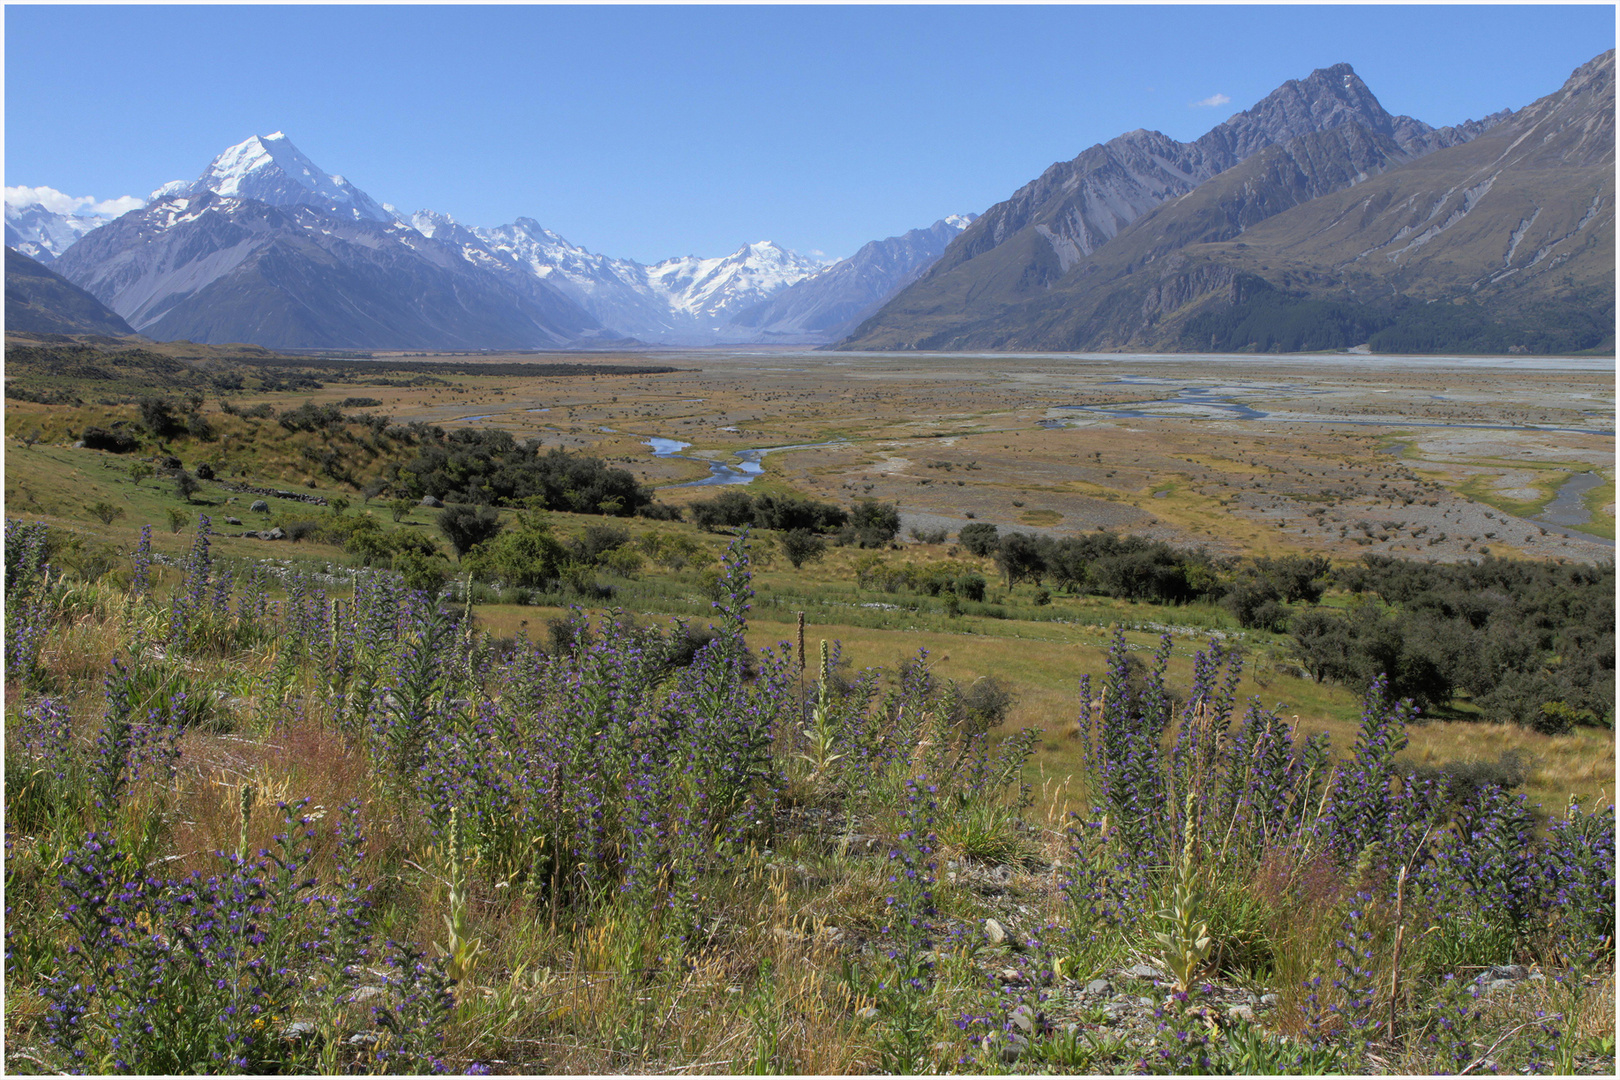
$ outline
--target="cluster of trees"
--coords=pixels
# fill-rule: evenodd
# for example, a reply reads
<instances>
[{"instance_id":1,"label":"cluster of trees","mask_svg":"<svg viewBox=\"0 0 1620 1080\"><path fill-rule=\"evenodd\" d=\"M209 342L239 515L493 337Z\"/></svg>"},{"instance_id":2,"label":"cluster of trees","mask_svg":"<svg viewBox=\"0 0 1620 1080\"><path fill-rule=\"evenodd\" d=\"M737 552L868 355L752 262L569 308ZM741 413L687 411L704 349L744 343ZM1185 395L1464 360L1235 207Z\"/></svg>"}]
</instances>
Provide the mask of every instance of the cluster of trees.
<instances>
[{"instance_id":1,"label":"cluster of trees","mask_svg":"<svg viewBox=\"0 0 1620 1080\"><path fill-rule=\"evenodd\" d=\"M146 396L137 401L142 424L157 440L164 441L183 435L209 442L216 437L212 426L200 411L204 400L200 393L193 392L178 400L168 397Z\"/></svg>"},{"instance_id":2,"label":"cluster of trees","mask_svg":"<svg viewBox=\"0 0 1620 1080\"><path fill-rule=\"evenodd\" d=\"M642 544L640 553L632 543L629 530L620 524L589 525L580 536L566 540L558 539L537 500L526 510L518 510L507 528L491 506L452 505L439 514L438 525L457 552L463 570L475 580L521 590L554 591L563 586L579 594L600 598L612 593L596 582L595 569L603 568L625 577L635 577L643 567L643 551L677 562L680 557L664 543Z\"/></svg>"},{"instance_id":3,"label":"cluster of trees","mask_svg":"<svg viewBox=\"0 0 1620 1080\"><path fill-rule=\"evenodd\" d=\"M1164 543L1104 532L1059 538L1000 532L992 525L977 523L962 528L958 542L973 554L994 559L1006 585L1049 579L1066 590L1155 603L1218 602L1244 627L1291 634L1301 662L1313 678L1363 690L1380 672L1389 676L1391 692L1430 709L1466 692L1489 720L1522 724L1548 733L1578 725L1612 725L1614 706L1614 568L1484 558L1480 563L1445 565L1367 554L1359 564L1334 570L1322 556L1217 560L1200 551L1179 551ZM1316 606L1330 584L1366 598L1334 612ZM867 569L873 583L887 584L883 571Z\"/></svg>"},{"instance_id":4,"label":"cluster of trees","mask_svg":"<svg viewBox=\"0 0 1620 1080\"><path fill-rule=\"evenodd\" d=\"M714 498L691 504L692 520L707 531L747 526L784 532L783 548L796 567L807 558L817 558L825 549L825 541L818 538L830 536L835 543L870 548L890 544L900 532L900 519L897 504L861 499L850 511L831 503L790 495L761 494L756 497L738 488L725 488Z\"/></svg>"},{"instance_id":5,"label":"cluster of trees","mask_svg":"<svg viewBox=\"0 0 1620 1080\"><path fill-rule=\"evenodd\" d=\"M401 467L392 487L415 498L431 496L444 502L488 506L535 506L573 513L630 516L652 507L652 495L627 470L608 467L601 459L556 448L541 454L538 440L517 441L507 430L458 430L423 444L415 458Z\"/></svg>"},{"instance_id":6,"label":"cluster of trees","mask_svg":"<svg viewBox=\"0 0 1620 1080\"><path fill-rule=\"evenodd\" d=\"M962 600L981 602L985 599L987 584L986 579L969 565L951 561L893 564L885 562L880 556L874 554L863 557L856 562L855 571L858 584L864 588L875 588L892 593L904 590L927 596L953 595Z\"/></svg>"},{"instance_id":7,"label":"cluster of trees","mask_svg":"<svg viewBox=\"0 0 1620 1080\"><path fill-rule=\"evenodd\" d=\"M1008 588L1027 580L1039 585L1049 578L1066 592L1082 592L1133 600L1178 604L1201 599L1218 600L1225 589L1215 561L1203 551L1181 551L1163 542L1102 531L1059 538L1016 532L1000 534L995 525L977 523L964 527L958 537L962 546L975 555L993 558Z\"/></svg>"},{"instance_id":8,"label":"cluster of trees","mask_svg":"<svg viewBox=\"0 0 1620 1080\"><path fill-rule=\"evenodd\" d=\"M1433 707L1465 691L1491 721L1516 723L1554 734L1578 725L1612 726L1614 705L1614 566L1566 565L1488 558L1478 563L1439 565L1369 554L1359 565L1337 571L1335 583L1357 594L1374 593L1384 604L1362 603L1342 615L1320 610L1297 613L1289 625L1303 663L1315 678L1360 687L1381 671L1389 673L1393 692Z\"/></svg>"}]
</instances>

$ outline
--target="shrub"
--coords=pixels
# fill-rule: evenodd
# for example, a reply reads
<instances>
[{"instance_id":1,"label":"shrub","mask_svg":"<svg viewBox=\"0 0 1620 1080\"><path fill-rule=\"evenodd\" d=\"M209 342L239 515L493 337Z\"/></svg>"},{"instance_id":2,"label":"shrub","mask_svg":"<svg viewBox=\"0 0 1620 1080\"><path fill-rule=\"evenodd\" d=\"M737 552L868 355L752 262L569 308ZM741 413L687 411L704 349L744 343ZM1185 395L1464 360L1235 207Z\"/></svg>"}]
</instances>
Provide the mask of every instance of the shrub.
<instances>
[{"instance_id":1,"label":"shrub","mask_svg":"<svg viewBox=\"0 0 1620 1080\"><path fill-rule=\"evenodd\" d=\"M963 527L959 533L959 544L972 554L979 557L988 557L994 554L999 538L997 525L988 523L975 523Z\"/></svg>"},{"instance_id":2,"label":"shrub","mask_svg":"<svg viewBox=\"0 0 1620 1080\"><path fill-rule=\"evenodd\" d=\"M515 527L479 544L465 561L466 568L475 578L486 581L498 581L510 587L551 588L561 578L569 561L568 552L551 534L551 527L541 513L519 511ZM479 508L493 515L491 508Z\"/></svg>"},{"instance_id":3,"label":"shrub","mask_svg":"<svg viewBox=\"0 0 1620 1080\"><path fill-rule=\"evenodd\" d=\"M783 553L796 570L808 561L818 561L824 557L827 546L826 539L804 528L788 530L778 539Z\"/></svg>"},{"instance_id":4,"label":"shrub","mask_svg":"<svg viewBox=\"0 0 1620 1080\"><path fill-rule=\"evenodd\" d=\"M182 469L177 471L174 476L174 480L176 497L188 502L193 501L193 497L201 490L201 486L196 477Z\"/></svg>"},{"instance_id":5,"label":"shrub","mask_svg":"<svg viewBox=\"0 0 1620 1080\"><path fill-rule=\"evenodd\" d=\"M185 430L185 426L177 412L173 403L167 399L154 397L143 397L138 403L142 423L156 438L164 440L173 438Z\"/></svg>"},{"instance_id":6,"label":"shrub","mask_svg":"<svg viewBox=\"0 0 1620 1080\"><path fill-rule=\"evenodd\" d=\"M684 517L683 511L681 507L660 502L652 502L639 508L637 512L639 516L656 521L681 521Z\"/></svg>"},{"instance_id":7,"label":"shrub","mask_svg":"<svg viewBox=\"0 0 1620 1080\"><path fill-rule=\"evenodd\" d=\"M459 559L476 546L494 537L500 530L502 525L498 512L489 505L476 506L465 504L453 504L446 507L437 517L437 523L440 530L451 543Z\"/></svg>"},{"instance_id":8,"label":"shrub","mask_svg":"<svg viewBox=\"0 0 1620 1080\"><path fill-rule=\"evenodd\" d=\"M846 543L854 543L863 548L880 547L892 542L900 531L900 518L897 504L864 499L857 503L844 530Z\"/></svg>"},{"instance_id":9,"label":"shrub","mask_svg":"<svg viewBox=\"0 0 1620 1080\"><path fill-rule=\"evenodd\" d=\"M126 432L94 426L84 428L81 437L86 447L120 454L132 452L138 449L139 441L132 435Z\"/></svg>"},{"instance_id":10,"label":"shrub","mask_svg":"<svg viewBox=\"0 0 1620 1080\"><path fill-rule=\"evenodd\" d=\"M983 576L975 572L970 571L962 574L956 579L953 586L955 594L965 601L983 602L986 594L987 582Z\"/></svg>"},{"instance_id":11,"label":"shrub","mask_svg":"<svg viewBox=\"0 0 1620 1080\"><path fill-rule=\"evenodd\" d=\"M100 501L88 507L92 515L106 525L110 525L115 520L126 515L123 508L105 501Z\"/></svg>"}]
</instances>

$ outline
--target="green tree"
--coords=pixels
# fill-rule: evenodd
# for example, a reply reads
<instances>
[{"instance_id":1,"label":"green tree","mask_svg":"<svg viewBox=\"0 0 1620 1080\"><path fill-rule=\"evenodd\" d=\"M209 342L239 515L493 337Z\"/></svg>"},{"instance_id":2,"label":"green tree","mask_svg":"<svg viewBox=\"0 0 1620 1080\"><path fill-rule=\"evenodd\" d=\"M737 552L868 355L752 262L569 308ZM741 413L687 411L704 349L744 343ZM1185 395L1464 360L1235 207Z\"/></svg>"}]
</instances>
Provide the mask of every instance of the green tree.
<instances>
[{"instance_id":1,"label":"green tree","mask_svg":"<svg viewBox=\"0 0 1620 1080\"><path fill-rule=\"evenodd\" d=\"M201 484L192 474L182 469L177 471L174 478L176 497L189 503L193 501L195 495L201 488Z\"/></svg>"},{"instance_id":2,"label":"green tree","mask_svg":"<svg viewBox=\"0 0 1620 1080\"><path fill-rule=\"evenodd\" d=\"M452 504L444 509L438 516L437 521L440 531L450 542L459 560L477 545L491 539L500 531L502 524L498 513L494 507L486 505Z\"/></svg>"},{"instance_id":3,"label":"green tree","mask_svg":"<svg viewBox=\"0 0 1620 1080\"><path fill-rule=\"evenodd\" d=\"M975 556L988 557L993 554L999 538L997 525L979 522L966 525L960 530L958 539L961 546Z\"/></svg>"},{"instance_id":4,"label":"green tree","mask_svg":"<svg viewBox=\"0 0 1620 1080\"><path fill-rule=\"evenodd\" d=\"M476 577L518 587L544 587L559 579L569 564L569 553L552 534L551 525L542 512L521 510L517 515L516 527L505 531L474 551L466 561L467 568Z\"/></svg>"},{"instance_id":5,"label":"green tree","mask_svg":"<svg viewBox=\"0 0 1620 1080\"><path fill-rule=\"evenodd\" d=\"M124 516L125 512L123 508L105 501L99 501L88 507L89 511L104 524L109 525L115 520Z\"/></svg>"},{"instance_id":6,"label":"green tree","mask_svg":"<svg viewBox=\"0 0 1620 1080\"><path fill-rule=\"evenodd\" d=\"M827 545L824 538L802 527L785 532L778 540L783 552L795 569L799 569L806 561L818 561L824 557Z\"/></svg>"},{"instance_id":7,"label":"green tree","mask_svg":"<svg viewBox=\"0 0 1620 1080\"><path fill-rule=\"evenodd\" d=\"M857 503L852 513L850 526L854 541L861 547L878 547L890 543L900 532L900 518L897 504L865 499Z\"/></svg>"}]
</instances>

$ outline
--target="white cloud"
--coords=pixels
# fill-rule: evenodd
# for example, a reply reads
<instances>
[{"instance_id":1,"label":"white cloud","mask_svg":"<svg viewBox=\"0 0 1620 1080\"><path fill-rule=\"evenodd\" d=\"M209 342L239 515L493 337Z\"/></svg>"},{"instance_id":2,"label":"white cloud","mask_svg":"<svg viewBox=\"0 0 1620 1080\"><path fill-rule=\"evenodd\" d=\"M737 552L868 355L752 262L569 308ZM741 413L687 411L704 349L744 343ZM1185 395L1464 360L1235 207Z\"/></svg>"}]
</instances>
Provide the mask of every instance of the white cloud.
<instances>
[{"instance_id":1,"label":"white cloud","mask_svg":"<svg viewBox=\"0 0 1620 1080\"><path fill-rule=\"evenodd\" d=\"M1231 99L1228 95L1217 93L1205 99L1191 103L1191 107L1216 107L1229 104Z\"/></svg>"},{"instance_id":2,"label":"white cloud","mask_svg":"<svg viewBox=\"0 0 1620 1080\"><path fill-rule=\"evenodd\" d=\"M54 213L67 215L115 217L146 205L146 200L133 196L124 196L112 199L99 200L92 196L71 196L49 187L5 186L4 201L8 207L20 209L37 204Z\"/></svg>"}]
</instances>

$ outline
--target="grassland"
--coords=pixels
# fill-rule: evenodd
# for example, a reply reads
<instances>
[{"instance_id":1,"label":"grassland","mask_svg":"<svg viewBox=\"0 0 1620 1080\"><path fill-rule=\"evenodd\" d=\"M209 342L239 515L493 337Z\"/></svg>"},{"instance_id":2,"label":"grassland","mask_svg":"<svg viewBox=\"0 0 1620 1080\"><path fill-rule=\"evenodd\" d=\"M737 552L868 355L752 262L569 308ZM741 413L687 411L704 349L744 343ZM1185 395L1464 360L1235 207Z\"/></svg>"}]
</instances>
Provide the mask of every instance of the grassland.
<instances>
[{"instance_id":1,"label":"grassland","mask_svg":"<svg viewBox=\"0 0 1620 1080\"><path fill-rule=\"evenodd\" d=\"M582 907L535 900L526 869L479 854L458 908L442 828L385 776L376 747L346 728L319 657L294 653L271 625L160 663L213 709L211 722L186 729L173 782L126 806L117 828L206 873L251 823L252 847L267 843L278 819L239 811L240 786L252 783L261 802L308 797L327 814L358 794L373 823L374 921L389 937L447 944L445 917L461 910L484 949L440 1028L447 1066L505 1071L870 1071L880 1068L1134 1072L1164 1033L1137 1012L1110 1013L1080 989L1098 976L1137 996L1164 990L1120 973L1138 961L1166 962L1144 921L1090 949L1049 930L1076 917L1058 886L1073 858L1062 825L1099 798L1086 762L1079 680L1103 683L1116 629L1129 656L1148 657L1169 634L1165 687L1184 699L1198 682L1193 659L1214 637L1245 655L1234 698L1272 708L1299 741L1326 732L1340 761L1357 742L1364 706L1353 692L1304 677L1285 637L1242 628L1218 605L1158 605L993 584L982 605L860 587L851 547L796 569L758 537L745 642L755 651L795 641L801 612L812 657L818 640L839 641L850 674L873 668L891 688L922 649L935 680L967 688L993 676L1014 693L990 746L1027 727L1035 734L1010 792L966 793L961 818L941 819L934 918L952 936L932 950L928 1025L915 1027L884 958L886 866L861 845L891 846L906 829L900 771L885 772L879 801L819 789L794 733L779 748L783 819L837 824L764 831L734 877L705 879L704 932L689 949L671 921L647 917L630 895ZM317 388L231 391L233 412L368 397L397 421L497 426L627 467L675 506L712 495L700 464L650 456L648 436L693 442L686 454L725 457L739 449L826 442L838 445L770 454L750 491L794 492L844 503L863 495L899 502L907 524L956 530L972 520L1060 533L1106 527L1242 555L1325 553L1345 563L1369 552L1454 560L1482 551L1596 560L1613 549L1537 531L1519 519L1567 471L1596 469L1609 479L1586 499L1612 536L1612 436L1397 427L1403 417L1591 426L1567 400L1612 392L1612 376L1547 373L1510 387L1493 373L1407 371L1389 379L1264 365L1222 377L1251 385L1237 399L1346 417L1346 422L1113 419L1095 414L1046 429L1058 405L1140 402L1142 387L1114 385L1120 362L958 361L932 371L891 356L868 363L790 355L757 357L670 356L667 374L526 377L473 361L424 385L381 362L372 384L351 373ZM72 447L85 426L137 421L134 403L7 403L7 517L43 521L76 538L58 552L64 580L42 658L47 683L92 742L109 664L163 624L162 604L182 589L191 526L169 532L170 512L242 518L241 531L333 514L331 508L271 497L267 515L215 482L183 501L170 482L131 477L128 457ZM1380 975L1406 970L1412 1035L1315 1062L1350 1070L1416 1071L1495 1060L1575 1071L1613 1070L1613 952L1569 978L1522 985L1477 1007L1480 1037L1468 1061L1438 1060L1422 1041L1441 976L1522 958L1562 975L1570 956L1528 939L1469 952L1380 958ZM1310 1008L1297 987L1326 952L1347 868L1304 908L1249 909L1242 893L1218 888L1210 910L1223 943L1254 934L1275 952L1261 970L1223 961L1206 1004L1222 1066L1244 1072L1309 1071ZM437 539L433 511L413 506L399 518L358 491L405 451L362 431L300 432L221 411L209 400L213 441L176 437L166 449L227 479L353 504L345 511ZM1523 788L1543 832L1573 794L1590 805L1613 801L1613 732L1585 727L1559 736L1473 722L1463 700L1408 730L1401 766L1528 761ZM646 627L723 622L722 555L733 539L681 522L633 521L631 533L681 536L702 552L689 566L600 576L615 592L608 605L575 599L599 625L618 611ZM333 596L347 596L353 558L330 544L216 536L215 565L325 574ZM516 640L547 641L572 612L562 596L520 605L487 595L469 608L474 633L497 658ZM18 1072L57 1062L39 1039L44 1006L19 982L7 1001L8 1067ZM8 864L8 888L39 889L68 843L66 831L32 833ZM130 557L145 524L160 562L152 612L127 602ZM962 563L996 581L995 566L956 547L904 539L883 560ZM1226 1012L1251 992L1283 992L1253 1031ZM1529 473L1539 495L1509 506L1485 477ZM1558 1013L1557 1055L1508 1032L1537 1032L1536 1010ZM8 742L37 687L7 679ZM314 1064L386 1070L362 1045ZM601 518L552 513L558 538L576 538ZM1018 779L1030 789L1025 828L1011 825ZM335 453L353 482L340 482L318 463ZM57 944L29 957L30 972L47 970ZM323 883L336 871L326 845L315 859ZM986 918L1009 931L1017 948L993 941ZM1467 406L1426 400L1465 389ZM91 508L122 510L104 523Z\"/></svg>"}]
</instances>

